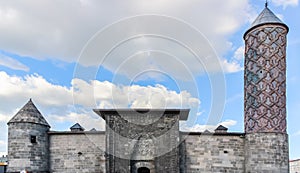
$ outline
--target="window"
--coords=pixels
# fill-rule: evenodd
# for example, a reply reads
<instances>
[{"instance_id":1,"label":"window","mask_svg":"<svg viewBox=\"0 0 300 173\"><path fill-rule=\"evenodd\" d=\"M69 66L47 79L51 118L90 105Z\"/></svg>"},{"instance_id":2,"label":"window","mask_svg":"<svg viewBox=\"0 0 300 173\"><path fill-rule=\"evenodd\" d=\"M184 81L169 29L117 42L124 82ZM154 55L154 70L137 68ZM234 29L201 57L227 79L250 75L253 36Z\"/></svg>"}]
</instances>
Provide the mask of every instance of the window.
<instances>
[{"instance_id":1,"label":"window","mask_svg":"<svg viewBox=\"0 0 300 173\"><path fill-rule=\"evenodd\" d=\"M32 135L30 137L30 142L33 143L37 143L37 139L36 136Z\"/></svg>"}]
</instances>

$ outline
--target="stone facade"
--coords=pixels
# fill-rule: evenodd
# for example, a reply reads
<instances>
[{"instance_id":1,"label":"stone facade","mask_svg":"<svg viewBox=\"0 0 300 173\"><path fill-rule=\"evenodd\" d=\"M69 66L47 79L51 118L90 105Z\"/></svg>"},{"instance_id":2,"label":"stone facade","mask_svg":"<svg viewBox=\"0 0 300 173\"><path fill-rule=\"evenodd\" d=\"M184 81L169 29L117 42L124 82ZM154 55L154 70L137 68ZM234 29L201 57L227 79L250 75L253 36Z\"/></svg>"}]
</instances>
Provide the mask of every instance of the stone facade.
<instances>
[{"instance_id":1,"label":"stone facade","mask_svg":"<svg viewBox=\"0 0 300 173\"><path fill-rule=\"evenodd\" d=\"M288 154L287 135L279 133L254 133L250 134L226 132L204 133L193 133L179 132L180 141L179 146L169 152L153 158L153 153L155 147L164 146L157 144L153 145L148 138L141 140L137 147L136 151L130 150L131 143L125 143L121 140L113 144L109 145L110 141L106 132L93 131L68 131L62 132L50 131L46 133L49 138L49 153L48 158L42 158L49 163L49 170L45 171L36 170L28 164L21 164L21 161L17 163L13 162L14 166L18 163L19 167L9 172L16 172L25 169L31 172L38 173L46 172L69 173L77 172L96 173L114 172L127 173L137 172L139 168L149 168L151 173L158 172L202 173L221 173L225 172L236 173L253 173L266 172L283 173L288 172ZM109 146L114 146L115 150L124 154L131 153L132 158L128 159L119 157L112 157L111 153L105 152ZM30 158L26 155L19 155L22 159L22 163L30 163ZM30 137L26 134L33 132L30 130L23 132L24 140L28 141ZM20 154L30 146L24 147L24 149L17 148L15 151ZM113 165L113 170L106 170ZM150 127L145 129L152 131ZM24 128L29 129L27 124ZM14 138L10 141L19 140ZM139 140L134 140L130 142L136 142ZM32 157L36 154L32 152ZM176 165L169 166L171 163ZM109 163L110 159L114 161ZM117 170L114 168L123 168Z\"/></svg>"},{"instance_id":2,"label":"stone facade","mask_svg":"<svg viewBox=\"0 0 300 173\"><path fill-rule=\"evenodd\" d=\"M290 168L290 173L300 173L300 159L296 160L289 161L291 162L289 164Z\"/></svg>"},{"instance_id":3,"label":"stone facade","mask_svg":"<svg viewBox=\"0 0 300 173\"><path fill-rule=\"evenodd\" d=\"M244 172L245 165L244 163L245 159L244 134L236 133L220 133L210 134L192 133L187 135L182 147L185 148L184 156L185 158L184 169L186 173L209 173L213 172L215 173L219 172L238 173Z\"/></svg>"},{"instance_id":4,"label":"stone facade","mask_svg":"<svg viewBox=\"0 0 300 173\"><path fill-rule=\"evenodd\" d=\"M95 110L95 112L102 116L106 121L106 151L108 154L107 167L106 172L110 173L121 172L129 172L136 173L139 168L143 167L147 168L152 172L160 172L179 173L179 146L180 142L179 129L179 120L187 120L189 110L171 109L135 109L137 110L129 109L124 109L109 110L103 109L105 110Z\"/></svg>"},{"instance_id":5,"label":"stone facade","mask_svg":"<svg viewBox=\"0 0 300 173\"><path fill-rule=\"evenodd\" d=\"M106 121L106 132L91 131L87 132L79 124L75 124L69 132L58 132L50 131L50 126L34 105L31 100L8 122L8 173L15 173L25 169L31 173L71 173L75 172L92 173L173 173L196 173L200 172L207 173L289 173L288 142L288 136L286 132L286 52L286 36L289 28L278 18L266 7L254 22L249 30L244 34L245 44L245 73L244 77L245 83L244 89L245 97L244 115L245 119L245 133L228 133L226 127L220 125L213 134L207 131L203 133L185 133L179 131L179 121L187 119L189 110L183 109L167 109L163 110L151 109L121 109L93 110Z\"/></svg>"},{"instance_id":6,"label":"stone facade","mask_svg":"<svg viewBox=\"0 0 300 173\"><path fill-rule=\"evenodd\" d=\"M252 134L246 134L245 143L245 159L246 173L258 172L269 173L285 173L289 171L289 162L288 139L288 135L283 133L254 133Z\"/></svg>"},{"instance_id":7,"label":"stone facade","mask_svg":"<svg viewBox=\"0 0 300 173\"><path fill-rule=\"evenodd\" d=\"M55 173L72 173L80 171L82 173L105 173L105 133L101 132L49 132L50 150L50 158L49 156L50 164L50 172Z\"/></svg>"},{"instance_id":8,"label":"stone facade","mask_svg":"<svg viewBox=\"0 0 300 173\"><path fill-rule=\"evenodd\" d=\"M10 123L8 130L8 160L9 162L7 172L18 172L21 170L25 169L31 172L33 171L35 172L44 173L48 172L49 168L49 144L47 132L49 131L49 127L42 125L38 124L26 123ZM34 143L31 142L31 136L36 136L36 142Z\"/></svg>"}]
</instances>

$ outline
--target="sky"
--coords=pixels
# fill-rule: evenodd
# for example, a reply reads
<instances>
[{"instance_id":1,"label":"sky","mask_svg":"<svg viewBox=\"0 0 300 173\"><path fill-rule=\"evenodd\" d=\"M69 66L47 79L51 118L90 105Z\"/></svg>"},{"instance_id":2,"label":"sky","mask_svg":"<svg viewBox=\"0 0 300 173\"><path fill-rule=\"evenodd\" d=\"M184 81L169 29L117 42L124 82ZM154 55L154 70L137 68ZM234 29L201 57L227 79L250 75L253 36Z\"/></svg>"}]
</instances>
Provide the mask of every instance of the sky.
<instances>
[{"instance_id":1,"label":"sky","mask_svg":"<svg viewBox=\"0 0 300 173\"><path fill-rule=\"evenodd\" d=\"M244 46L243 35L264 7L265 0L191 0L187 1L181 0L124 0L81 0L5 1L1 0L0 6L0 156L7 153L7 123L27 101L31 98L51 126L51 130L67 130L78 121L87 130L94 128L104 130L105 122L91 110L97 108L190 108L189 121L179 123L182 131L196 131L213 130L219 124L226 126L232 132L244 132L243 107L243 78ZM300 159L300 130L298 114L300 105L300 95L299 91L300 81L300 60L297 56L300 52L300 13L299 0L271 0L268 7L290 28L288 36L287 55L287 116L290 152L290 159Z\"/></svg>"}]
</instances>

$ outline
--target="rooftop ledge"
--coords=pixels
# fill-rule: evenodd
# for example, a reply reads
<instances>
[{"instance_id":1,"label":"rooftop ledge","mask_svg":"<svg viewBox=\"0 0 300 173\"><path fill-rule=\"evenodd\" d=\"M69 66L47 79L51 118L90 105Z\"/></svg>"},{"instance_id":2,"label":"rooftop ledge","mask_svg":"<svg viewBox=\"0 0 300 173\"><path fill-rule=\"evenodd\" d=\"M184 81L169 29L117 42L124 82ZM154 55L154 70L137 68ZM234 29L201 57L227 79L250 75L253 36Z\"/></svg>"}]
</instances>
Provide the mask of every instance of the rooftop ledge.
<instances>
[{"instance_id":1,"label":"rooftop ledge","mask_svg":"<svg viewBox=\"0 0 300 173\"><path fill-rule=\"evenodd\" d=\"M93 109L93 111L99 115L105 120L105 116L109 115L120 114L118 115L127 114L137 114L137 113L142 116L145 115L153 113L171 114L175 115L179 115L179 119L182 120L187 120L189 113L190 109L151 109L139 108L135 109L125 108L126 109L121 108L119 109Z\"/></svg>"}]
</instances>

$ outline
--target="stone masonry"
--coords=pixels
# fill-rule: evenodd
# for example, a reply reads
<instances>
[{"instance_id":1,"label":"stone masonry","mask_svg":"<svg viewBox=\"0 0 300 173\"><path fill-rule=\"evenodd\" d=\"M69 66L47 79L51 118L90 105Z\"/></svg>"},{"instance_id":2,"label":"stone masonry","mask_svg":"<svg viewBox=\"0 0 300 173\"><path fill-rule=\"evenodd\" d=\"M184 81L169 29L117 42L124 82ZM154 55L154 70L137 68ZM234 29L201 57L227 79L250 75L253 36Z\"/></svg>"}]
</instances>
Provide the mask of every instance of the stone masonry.
<instances>
[{"instance_id":1,"label":"stone masonry","mask_svg":"<svg viewBox=\"0 0 300 173\"><path fill-rule=\"evenodd\" d=\"M106 121L106 143L107 141L106 149L108 156L107 167L106 172L110 173L119 172L130 172L135 173L140 167L147 167L150 172L161 172L178 173L180 168L179 163L179 146L180 142L179 137L179 120L187 120L189 110L177 109L124 109L108 110L104 109L102 110L95 110L95 112L102 116Z\"/></svg>"},{"instance_id":2,"label":"stone masonry","mask_svg":"<svg viewBox=\"0 0 300 173\"><path fill-rule=\"evenodd\" d=\"M286 133L286 53L287 35L289 28L268 8L267 3L265 8L253 23L250 29L244 34L245 46L245 59L244 82L244 102L245 140L245 168L246 173L258 172L271 173L281 173L289 171L289 165L288 136Z\"/></svg>"},{"instance_id":3,"label":"stone masonry","mask_svg":"<svg viewBox=\"0 0 300 173\"><path fill-rule=\"evenodd\" d=\"M8 123L8 163L9 161L7 172L19 172L24 169L33 172L45 173L49 171L49 142L48 133L50 126L30 99L12 119Z\"/></svg>"},{"instance_id":4,"label":"stone masonry","mask_svg":"<svg viewBox=\"0 0 300 173\"><path fill-rule=\"evenodd\" d=\"M72 125L71 131L51 131L49 124L30 99L24 106L8 123L8 173L19 173L22 169L32 173L147 173L252 173L289 173L289 165L288 136L286 132L286 38L288 27L268 8L267 3L265 8L253 23L249 30L244 34L245 44L244 99L244 120L245 132L239 133L227 132L227 128L221 125L213 132L206 131L202 133L179 132L179 121L188 119L189 109L99 109L93 110L105 120L106 124L105 132L93 130L87 131L79 124Z\"/></svg>"},{"instance_id":5,"label":"stone masonry","mask_svg":"<svg viewBox=\"0 0 300 173\"><path fill-rule=\"evenodd\" d=\"M254 133L246 135L245 142L245 168L246 173L258 172L269 173L285 173L289 171L289 166L288 135L283 133Z\"/></svg>"},{"instance_id":6,"label":"stone masonry","mask_svg":"<svg viewBox=\"0 0 300 173\"><path fill-rule=\"evenodd\" d=\"M8 151L9 155L8 156L9 164L7 172L16 172L25 169L29 171L35 170L40 173L49 171L49 145L47 133L49 129L42 125L29 123L11 123L8 129L8 137L9 135L8 144ZM37 143L31 143L30 138L31 134L37 137Z\"/></svg>"},{"instance_id":7,"label":"stone masonry","mask_svg":"<svg viewBox=\"0 0 300 173\"><path fill-rule=\"evenodd\" d=\"M290 166L290 173L300 173L300 159L296 159L298 160L291 160L289 164Z\"/></svg>"},{"instance_id":8,"label":"stone masonry","mask_svg":"<svg viewBox=\"0 0 300 173\"><path fill-rule=\"evenodd\" d=\"M49 132L50 146L50 172L55 173L72 173L80 171L82 173L105 173L105 133L101 132Z\"/></svg>"},{"instance_id":9,"label":"stone masonry","mask_svg":"<svg viewBox=\"0 0 300 173\"><path fill-rule=\"evenodd\" d=\"M244 142L244 134L236 133L229 133L225 134L219 133L220 134L206 133L192 133L187 135L183 146L185 146L185 155L181 157L185 157L184 169L186 173L212 173L210 172L219 173L217 172L239 173L244 172L245 151Z\"/></svg>"}]
</instances>

